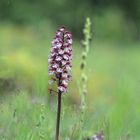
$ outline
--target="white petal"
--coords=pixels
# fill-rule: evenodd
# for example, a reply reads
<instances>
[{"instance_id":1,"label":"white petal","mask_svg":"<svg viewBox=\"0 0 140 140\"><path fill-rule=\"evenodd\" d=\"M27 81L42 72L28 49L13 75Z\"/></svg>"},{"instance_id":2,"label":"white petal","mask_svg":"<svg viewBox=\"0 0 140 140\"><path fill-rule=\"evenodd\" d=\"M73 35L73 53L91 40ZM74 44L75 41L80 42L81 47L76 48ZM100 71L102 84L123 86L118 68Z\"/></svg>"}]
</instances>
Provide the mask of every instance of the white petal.
<instances>
[{"instance_id":1,"label":"white petal","mask_svg":"<svg viewBox=\"0 0 140 140\"><path fill-rule=\"evenodd\" d=\"M58 53L62 55L63 53L64 55L64 50L59 50L59 52Z\"/></svg>"},{"instance_id":2,"label":"white petal","mask_svg":"<svg viewBox=\"0 0 140 140\"><path fill-rule=\"evenodd\" d=\"M62 44L61 40L57 39L55 39L52 43L52 47L54 48L58 47L56 48L60 48L62 45Z\"/></svg>"},{"instance_id":3,"label":"white petal","mask_svg":"<svg viewBox=\"0 0 140 140\"><path fill-rule=\"evenodd\" d=\"M55 64L51 66L54 68L57 68L58 66L59 65Z\"/></svg>"},{"instance_id":4,"label":"white petal","mask_svg":"<svg viewBox=\"0 0 140 140\"><path fill-rule=\"evenodd\" d=\"M55 43L52 47L53 47L53 48L52 52L55 51L53 50L58 48L56 45Z\"/></svg>"},{"instance_id":5,"label":"white petal","mask_svg":"<svg viewBox=\"0 0 140 140\"><path fill-rule=\"evenodd\" d=\"M63 66L67 63L65 60L63 60L61 61Z\"/></svg>"},{"instance_id":6,"label":"white petal","mask_svg":"<svg viewBox=\"0 0 140 140\"><path fill-rule=\"evenodd\" d=\"M61 32L57 32L56 35L60 36L62 33Z\"/></svg>"},{"instance_id":7,"label":"white petal","mask_svg":"<svg viewBox=\"0 0 140 140\"><path fill-rule=\"evenodd\" d=\"M56 61L61 61L63 59L59 56L57 56L56 59Z\"/></svg>"},{"instance_id":8,"label":"white petal","mask_svg":"<svg viewBox=\"0 0 140 140\"><path fill-rule=\"evenodd\" d=\"M68 81L67 80L63 80L62 82L66 87L68 85Z\"/></svg>"},{"instance_id":9,"label":"white petal","mask_svg":"<svg viewBox=\"0 0 140 140\"><path fill-rule=\"evenodd\" d=\"M61 68L57 68L56 72L57 71L59 73L61 73L63 70Z\"/></svg>"},{"instance_id":10,"label":"white petal","mask_svg":"<svg viewBox=\"0 0 140 140\"><path fill-rule=\"evenodd\" d=\"M66 42L65 42L63 46L66 47L70 44Z\"/></svg>"},{"instance_id":11,"label":"white petal","mask_svg":"<svg viewBox=\"0 0 140 140\"><path fill-rule=\"evenodd\" d=\"M71 33L67 33L63 36L66 37L72 38L70 37L72 37Z\"/></svg>"},{"instance_id":12,"label":"white petal","mask_svg":"<svg viewBox=\"0 0 140 140\"><path fill-rule=\"evenodd\" d=\"M51 52L51 56L55 56L57 54L53 52L52 54Z\"/></svg>"},{"instance_id":13,"label":"white petal","mask_svg":"<svg viewBox=\"0 0 140 140\"><path fill-rule=\"evenodd\" d=\"M70 50L67 46L64 50L65 52L69 52Z\"/></svg>"},{"instance_id":14,"label":"white petal","mask_svg":"<svg viewBox=\"0 0 140 140\"><path fill-rule=\"evenodd\" d=\"M53 44L57 42L59 42L59 40L60 39L56 38L52 41L52 45Z\"/></svg>"},{"instance_id":15,"label":"white petal","mask_svg":"<svg viewBox=\"0 0 140 140\"><path fill-rule=\"evenodd\" d=\"M71 67L68 65L66 65L66 70L71 70Z\"/></svg>"},{"instance_id":16,"label":"white petal","mask_svg":"<svg viewBox=\"0 0 140 140\"><path fill-rule=\"evenodd\" d=\"M69 56L67 55L63 55L63 58L66 60L70 59L69 58Z\"/></svg>"},{"instance_id":17,"label":"white petal","mask_svg":"<svg viewBox=\"0 0 140 140\"><path fill-rule=\"evenodd\" d=\"M67 40L69 44L72 44L72 39L69 39Z\"/></svg>"},{"instance_id":18,"label":"white petal","mask_svg":"<svg viewBox=\"0 0 140 140\"><path fill-rule=\"evenodd\" d=\"M59 86L58 88L61 92L65 92L66 89L62 86Z\"/></svg>"},{"instance_id":19,"label":"white petal","mask_svg":"<svg viewBox=\"0 0 140 140\"><path fill-rule=\"evenodd\" d=\"M66 29L62 27L63 28L58 29L61 31L64 31Z\"/></svg>"},{"instance_id":20,"label":"white petal","mask_svg":"<svg viewBox=\"0 0 140 140\"><path fill-rule=\"evenodd\" d=\"M63 78L67 78L68 74L66 73L62 73L62 76Z\"/></svg>"},{"instance_id":21,"label":"white petal","mask_svg":"<svg viewBox=\"0 0 140 140\"><path fill-rule=\"evenodd\" d=\"M62 43L58 43L57 42L56 47L60 48L62 45Z\"/></svg>"},{"instance_id":22,"label":"white petal","mask_svg":"<svg viewBox=\"0 0 140 140\"><path fill-rule=\"evenodd\" d=\"M48 61L49 63L52 62L52 59L49 58Z\"/></svg>"}]
</instances>

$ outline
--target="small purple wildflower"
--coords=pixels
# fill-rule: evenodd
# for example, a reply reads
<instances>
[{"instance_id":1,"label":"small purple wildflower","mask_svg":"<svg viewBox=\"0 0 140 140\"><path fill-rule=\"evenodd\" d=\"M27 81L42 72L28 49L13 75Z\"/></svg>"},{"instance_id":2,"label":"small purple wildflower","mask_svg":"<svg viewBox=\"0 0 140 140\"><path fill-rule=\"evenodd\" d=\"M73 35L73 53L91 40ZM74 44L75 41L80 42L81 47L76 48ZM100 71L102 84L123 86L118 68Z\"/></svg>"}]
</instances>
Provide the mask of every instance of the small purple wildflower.
<instances>
[{"instance_id":1,"label":"small purple wildflower","mask_svg":"<svg viewBox=\"0 0 140 140\"><path fill-rule=\"evenodd\" d=\"M52 40L52 45L51 52L49 56L48 63L49 61L49 75L51 75L51 81L48 83L51 83L56 82L58 86L58 90L62 92L67 92L68 88L68 82L70 81L71 77L71 73L70 73L72 65L71 63L72 61L72 34L63 27L62 27L58 30L57 30L56 34L53 41Z\"/></svg>"},{"instance_id":2,"label":"small purple wildflower","mask_svg":"<svg viewBox=\"0 0 140 140\"><path fill-rule=\"evenodd\" d=\"M102 132L95 134L92 138L92 140L104 140L104 136L103 132Z\"/></svg>"}]
</instances>

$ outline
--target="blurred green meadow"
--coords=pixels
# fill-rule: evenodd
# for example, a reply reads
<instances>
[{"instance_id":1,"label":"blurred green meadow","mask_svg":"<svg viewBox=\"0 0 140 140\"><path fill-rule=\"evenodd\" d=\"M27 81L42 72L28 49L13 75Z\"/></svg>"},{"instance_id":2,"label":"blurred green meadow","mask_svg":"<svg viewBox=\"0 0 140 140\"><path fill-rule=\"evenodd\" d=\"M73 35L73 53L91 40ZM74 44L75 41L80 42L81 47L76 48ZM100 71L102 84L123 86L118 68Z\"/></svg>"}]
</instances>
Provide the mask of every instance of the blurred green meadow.
<instances>
[{"instance_id":1,"label":"blurred green meadow","mask_svg":"<svg viewBox=\"0 0 140 140\"><path fill-rule=\"evenodd\" d=\"M53 37L52 31L47 31L46 27L46 34L39 31L35 31L31 28L19 28L7 25L3 27L1 24L0 43L1 41L0 70L0 82L1 100L0 131L0 138L8 140L41 139L40 133L43 133L44 139L53 139L55 130L55 117L57 100L56 102L56 95L49 95L47 88L48 88L48 80L47 59L50 48L51 36ZM129 134L133 140L139 140L140 118L140 113L139 108L140 104L139 99L139 85L140 79L139 75L140 67L139 63L140 57L139 53L140 49L136 43L126 44L122 43L122 44L94 41L93 39L91 46L87 64L88 86L88 102L86 114L86 118L84 124L84 133L88 136L93 135L96 131L103 130L105 131L108 126L109 130L110 139L118 139L121 137ZM73 75L73 79L70 85L69 92L68 94L64 95L63 100L62 131L62 138L65 139L71 136L72 131L76 131L73 137L76 137L72 139L78 139L78 126L76 127L77 131L73 130L79 118L79 114L78 112L79 108L80 96L78 92L78 87L77 82L80 78L80 69L81 47L78 41L74 40L74 44L73 46L74 50L73 67L72 71ZM42 119L41 117L42 104L45 106L43 112L44 117ZM39 121L42 121L40 125L36 126ZM109 126L103 124L107 121Z\"/></svg>"},{"instance_id":2,"label":"blurred green meadow","mask_svg":"<svg viewBox=\"0 0 140 140\"><path fill-rule=\"evenodd\" d=\"M105 140L140 140L139 130L140 132L140 91L139 87L140 83L140 42L136 38L136 28L133 22L127 22L123 13L120 9L108 7L102 10L100 14L96 13L91 17L93 30L93 38L90 46L90 50L87 59L86 71L88 79L87 85L88 91L87 97L86 114L83 122L84 126L82 132L79 124L80 120L80 105L81 99L78 88L78 82L80 79L81 72L80 68L82 48L81 41L83 38L82 30L84 26L85 19L88 14L88 11L83 17L79 17L81 21L70 21L73 19L67 19L67 15L63 13L60 17L56 17L61 19L58 24L54 23L55 19L51 20L49 15L45 20L36 16L28 15L22 13L21 20L16 20L17 16L11 15L15 18L13 23L13 19L2 21L0 23L0 140L50 140L54 139L55 133L57 101L57 95L54 93L49 95L48 88L50 87L48 84L48 57L51 46L51 42L57 29L63 23L71 29L73 34L73 48L74 52L73 56L72 79L69 88L68 94L63 94L61 123L60 136L60 140L81 140L81 135L85 135L85 138L91 137L98 132L103 131L105 135ZM26 21L25 17L31 19L31 22L19 24L15 23L15 21ZM58 5L63 7L64 1L60 5L55 1ZM79 15L81 8L76 14ZM74 23L80 22L79 26ZM32 12L32 15L34 10L29 8ZM89 16L92 15L90 9ZM16 9L21 12L20 8Z\"/></svg>"}]
</instances>

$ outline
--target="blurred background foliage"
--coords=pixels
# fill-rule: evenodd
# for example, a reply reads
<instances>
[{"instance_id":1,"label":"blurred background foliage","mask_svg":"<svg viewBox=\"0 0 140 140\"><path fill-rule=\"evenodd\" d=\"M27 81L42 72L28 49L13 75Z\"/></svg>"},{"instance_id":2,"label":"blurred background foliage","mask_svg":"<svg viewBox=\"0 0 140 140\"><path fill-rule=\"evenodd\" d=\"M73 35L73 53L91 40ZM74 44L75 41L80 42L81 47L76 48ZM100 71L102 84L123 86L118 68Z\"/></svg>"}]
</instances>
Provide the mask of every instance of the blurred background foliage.
<instances>
[{"instance_id":1,"label":"blurred background foliage","mask_svg":"<svg viewBox=\"0 0 140 140\"><path fill-rule=\"evenodd\" d=\"M78 121L80 98L78 91L77 81L80 80L80 65L82 49L81 41L83 38L83 29L86 17L91 17L93 36L89 54L87 58L87 69L86 69L88 80L87 88L88 92L87 97L88 99L86 117L84 121L85 126L83 131L86 136L91 136L96 132L102 129L109 131L110 139L113 140L123 139L128 135L134 140L139 140L140 121L140 113L139 106L140 92L139 88L140 78L139 71L140 73L140 53L140 0L52 0L0 0L0 96L0 109L1 113L0 118L0 139L15 140L15 136L19 140L25 139L26 136L34 133L34 137L38 140L35 124L38 120L40 113L41 104L47 102L46 108L48 113L43 128L48 139L53 139L55 124L56 100L55 95L48 95L48 67L47 61L52 39L57 28L64 25L70 30L72 31L74 43L73 45L74 51L72 75L74 80L70 83L69 94L63 96L64 98L62 118L64 122L62 125L62 137L66 138L68 137ZM106 118L108 126L102 127ZM76 140L79 134L75 130L75 138ZM14 121L11 116L14 115ZM46 128L46 123L49 124Z\"/></svg>"},{"instance_id":2,"label":"blurred background foliage","mask_svg":"<svg viewBox=\"0 0 140 140\"><path fill-rule=\"evenodd\" d=\"M135 39L139 39L140 37L140 26L140 4L139 0L132 0L134 1L128 0L85 0L69 0L71 1L63 0L60 1L56 0L2 0L0 2L0 20L3 21L13 22L15 24L21 25L36 24L40 24L40 22L48 22L53 26L55 27L61 25L66 25L70 28L77 38L81 37L81 29L83 28L84 20L87 16L92 17L93 21L97 35L107 38L112 37L116 38L117 37L122 38L127 35L131 38Z\"/></svg>"}]
</instances>

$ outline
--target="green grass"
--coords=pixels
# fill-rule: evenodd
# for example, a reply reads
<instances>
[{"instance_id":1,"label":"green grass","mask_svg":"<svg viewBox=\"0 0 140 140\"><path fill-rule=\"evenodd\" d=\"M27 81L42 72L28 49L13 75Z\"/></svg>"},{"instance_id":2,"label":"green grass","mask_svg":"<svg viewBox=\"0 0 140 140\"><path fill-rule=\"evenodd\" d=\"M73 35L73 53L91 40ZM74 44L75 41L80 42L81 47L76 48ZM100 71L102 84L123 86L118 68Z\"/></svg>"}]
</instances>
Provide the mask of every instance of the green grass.
<instances>
[{"instance_id":1,"label":"green grass","mask_svg":"<svg viewBox=\"0 0 140 140\"><path fill-rule=\"evenodd\" d=\"M140 49L137 43L130 43L132 44L122 43L102 42L95 39L92 44L88 59L88 66L87 71L88 79L88 94L87 96L88 100L83 132L79 132L79 111L80 97L78 90L77 82L80 77L80 68L79 70L81 49L79 43L74 40L73 74L73 79L70 84L69 93L63 96L61 126L61 140L79 140L81 133L85 133L85 137L91 136L95 133L102 130L105 132L106 137L111 140L118 140L127 136L130 135L130 140L139 140L140 136L139 132L140 128L140 112L139 110L140 104L139 100L140 96L139 84L140 80L139 71L140 73L140 67L139 63L140 57L139 53ZM0 102L0 140L37 140L41 139L48 140L54 139L55 131L57 97L55 94L49 95L47 90L48 86L48 79L47 60L50 47L51 38L53 38L53 31L49 30L47 33L47 28L43 33L41 29L36 30L33 28L19 28L12 26L1 26L0 27L1 32L0 35L0 95L1 93Z\"/></svg>"}]
</instances>

